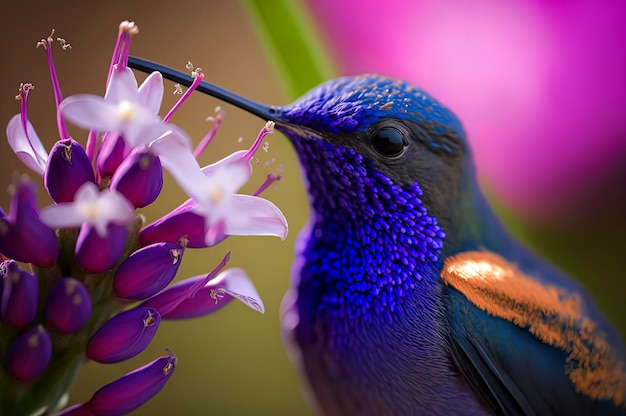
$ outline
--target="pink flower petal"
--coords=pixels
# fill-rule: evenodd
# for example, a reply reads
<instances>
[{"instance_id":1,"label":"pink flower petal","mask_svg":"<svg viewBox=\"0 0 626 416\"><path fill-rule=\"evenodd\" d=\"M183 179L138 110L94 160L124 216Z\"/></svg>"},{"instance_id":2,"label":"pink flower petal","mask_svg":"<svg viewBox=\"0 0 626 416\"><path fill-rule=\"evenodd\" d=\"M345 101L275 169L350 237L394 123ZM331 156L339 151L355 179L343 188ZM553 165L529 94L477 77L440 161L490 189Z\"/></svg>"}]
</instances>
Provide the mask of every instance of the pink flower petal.
<instances>
[{"instance_id":1,"label":"pink flower petal","mask_svg":"<svg viewBox=\"0 0 626 416\"><path fill-rule=\"evenodd\" d=\"M89 130L95 130L100 132L119 131L122 126L117 113L117 107L113 104L107 102L101 97L89 94L77 94L69 97L62 101L59 107L64 118L79 127Z\"/></svg>"},{"instance_id":2,"label":"pink flower petal","mask_svg":"<svg viewBox=\"0 0 626 416\"><path fill-rule=\"evenodd\" d=\"M8 142L18 158L28 167L43 176L47 162L48 155L33 127L31 122L27 120L27 131L25 132L22 126L20 114L16 114L8 123L6 131Z\"/></svg>"},{"instance_id":3,"label":"pink flower petal","mask_svg":"<svg viewBox=\"0 0 626 416\"><path fill-rule=\"evenodd\" d=\"M157 140L171 140L175 138L180 146L191 148L191 140L183 129L171 123L165 123L157 116L150 113L144 108L142 108L141 121L127 131L125 139L133 148L142 144L147 145Z\"/></svg>"},{"instance_id":4,"label":"pink flower petal","mask_svg":"<svg viewBox=\"0 0 626 416\"><path fill-rule=\"evenodd\" d=\"M128 68L115 68L112 73L111 80L104 98L86 94L69 97L61 103L60 108L64 117L78 126L87 129L102 132L114 132L122 136L126 144L133 148L141 144L146 144L156 139L169 130L180 132L179 128L164 124L157 114L162 97L162 83L159 75L152 75L142 87L141 97L137 89L137 84L132 71Z\"/></svg>"},{"instance_id":5,"label":"pink flower petal","mask_svg":"<svg viewBox=\"0 0 626 416\"><path fill-rule=\"evenodd\" d=\"M88 223L93 226L101 237L105 237L107 228L110 223L128 225L134 220L134 207L121 193L108 189L100 192L95 184L87 182L78 189L72 202L48 206L43 208L40 215L41 220L49 226L55 228L67 228L80 226L84 223Z\"/></svg>"},{"instance_id":6,"label":"pink flower petal","mask_svg":"<svg viewBox=\"0 0 626 416\"><path fill-rule=\"evenodd\" d=\"M83 222L78 209L76 205L68 203L63 203L56 205L50 205L43 208L40 213L40 220L51 228L71 228L80 226Z\"/></svg>"},{"instance_id":7,"label":"pink flower petal","mask_svg":"<svg viewBox=\"0 0 626 416\"><path fill-rule=\"evenodd\" d=\"M241 163L241 158L248 152L245 150L241 150L235 152L212 164L206 166L202 168L202 172L209 177L215 174L215 173L223 164L236 163ZM248 176L252 176L252 166L250 163L242 164L247 167Z\"/></svg>"},{"instance_id":8,"label":"pink flower petal","mask_svg":"<svg viewBox=\"0 0 626 416\"><path fill-rule=\"evenodd\" d=\"M271 202L263 198L247 195L235 194L230 204L232 214L225 217L225 230L227 235L245 235L268 236L275 236L284 240L288 233L288 225L284 216L278 207Z\"/></svg>"},{"instance_id":9,"label":"pink flower petal","mask_svg":"<svg viewBox=\"0 0 626 416\"><path fill-rule=\"evenodd\" d=\"M160 72L156 71L148 76L141 85L138 90L139 98L142 105L153 112L154 114L158 114L162 101L164 91L163 78Z\"/></svg>"},{"instance_id":10,"label":"pink flower petal","mask_svg":"<svg viewBox=\"0 0 626 416\"><path fill-rule=\"evenodd\" d=\"M254 285L243 269L239 268L232 268L223 272L208 284L218 289L216 290L223 289L225 293L237 299L251 308L261 313L264 313L264 305Z\"/></svg>"},{"instance_id":11,"label":"pink flower petal","mask_svg":"<svg viewBox=\"0 0 626 416\"><path fill-rule=\"evenodd\" d=\"M202 172L192 152L190 141L187 137L172 133L165 135L157 140L150 143L150 149L158 155L162 165L172 176L178 184L189 196L193 196L196 188L196 184L206 181L206 178Z\"/></svg>"},{"instance_id":12,"label":"pink flower petal","mask_svg":"<svg viewBox=\"0 0 626 416\"><path fill-rule=\"evenodd\" d=\"M136 113L131 121L126 121L121 124L121 133L126 144L132 148L134 148L140 145L149 143L165 133L169 130L176 128L171 125L163 123L161 119L157 115L153 114L146 108L138 105L134 110Z\"/></svg>"},{"instance_id":13,"label":"pink flower petal","mask_svg":"<svg viewBox=\"0 0 626 416\"><path fill-rule=\"evenodd\" d=\"M230 155L211 165L211 169L203 170L203 173L209 178L211 183L217 184L221 184L221 188L228 193L233 193L240 189L249 179L252 173L252 168L247 160Z\"/></svg>"},{"instance_id":14,"label":"pink flower petal","mask_svg":"<svg viewBox=\"0 0 626 416\"><path fill-rule=\"evenodd\" d=\"M112 71L110 82L104 97L105 100L111 103L117 104L123 101L128 101L134 103L141 103L139 96L137 82L131 69L127 67L116 67Z\"/></svg>"}]
</instances>

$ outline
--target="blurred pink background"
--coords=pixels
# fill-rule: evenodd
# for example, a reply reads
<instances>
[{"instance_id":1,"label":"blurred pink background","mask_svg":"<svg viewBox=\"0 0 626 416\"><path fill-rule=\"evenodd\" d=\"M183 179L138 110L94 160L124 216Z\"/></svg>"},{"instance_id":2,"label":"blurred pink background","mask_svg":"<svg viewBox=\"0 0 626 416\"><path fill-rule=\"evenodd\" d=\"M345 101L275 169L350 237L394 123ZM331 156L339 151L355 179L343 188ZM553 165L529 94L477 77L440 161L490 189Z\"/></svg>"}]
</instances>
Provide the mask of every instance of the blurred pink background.
<instances>
[{"instance_id":1,"label":"blurred pink background","mask_svg":"<svg viewBox=\"0 0 626 416\"><path fill-rule=\"evenodd\" d=\"M329 46L344 73L376 72L409 80L432 94L453 110L463 122L472 144L479 174L486 188L510 210L527 220L542 223L566 219L579 219L595 209L581 210L580 204L605 205L614 201L616 192L623 194L626 167L626 1L495 0L466 1L462 0L418 1L309 0L308 4L322 27Z\"/></svg>"}]
</instances>

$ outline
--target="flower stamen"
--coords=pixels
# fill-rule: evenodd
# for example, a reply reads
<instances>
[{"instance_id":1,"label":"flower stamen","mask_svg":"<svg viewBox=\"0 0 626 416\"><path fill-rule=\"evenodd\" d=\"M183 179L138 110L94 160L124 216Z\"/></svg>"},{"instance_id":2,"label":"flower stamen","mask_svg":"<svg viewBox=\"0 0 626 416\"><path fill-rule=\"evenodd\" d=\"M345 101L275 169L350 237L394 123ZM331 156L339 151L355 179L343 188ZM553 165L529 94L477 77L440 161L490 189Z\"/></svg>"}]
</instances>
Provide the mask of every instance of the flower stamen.
<instances>
[{"instance_id":1,"label":"flower stamen","mask_svg":"<svg viewBox=\"0 0 626 416\"><path fill-rule=\"evenodd\" d=\"M137 106L132 103L126 100L122 100L117 106L117 113L119 118L124 122L129 122L135 119L137 115Z\"/></svg>"},{"instance_id":2,"label":"flower stamen","mask_svg":"<svg viewBox=\"0 0 626 416\"><path fill-rule=\"evenodd\" d=\"M215 300L215 304L219 304L218 303L225 295L226 294L225 289L221 288L217 288L219 289L211 289L210 292L210 297Z\"/></svg>"},{"instance_id":3,"label":"flower stamen","mask_svg":"<svg viewBox=\"0 0 626 416\"><path fill-rule=\"evenodd\" d=\"M30 147L32 151L32 156L36 159L37 163L45 166L47 161L34 149L33 143L29 135L27 125L28 127L27 107L28 97L30 93L35 87L30 83L21 83L20 85L18 94L15 98L20 101L20 119L23 131L25 135Z\"/></svg>"},{"instance_id":4,"label":"flower stamen","mask_svg":"<svg viewBox=\"0 0 626 416\"><path fill-rule=\"evenodd\" d=\"M113 69L117 64L121 69L127 66L130 47L130 41L132 36L139 33L139 29L135 22L129 21L122 21L119 26L118 38L117 39L108 73L106 85L108 89Z\"/></svg>"},{"instance_id":5,"label":"flower stamen","mask_svg":"<svg viewBox=\"0 0 626 416\"><path fill-rule=\"evenodd\" d=\"M65 39L58 37L57 36L57 41L61 46L63 50L65 50L72 49L72 48L71 44L66 41Z\"/></svg>"},{"instance_id":6,"label":"flower stamen","mask_svg":"<svg viewBox=\"0 0 626 416\"><path fill-rule=\"evenodd\" d=\"M277 175L273 173L269 173L266 179L263 184L261 184L257 190L250 195L254 196L258 196L274 183L281 180L282 179L282 175Z\"/></svg>"},{"instance_id":7,"label":"flower stamen","mask_svg":"<svg viewBox=\"0 0 626 416\"><path fill-rule=\"evenodd\" d=\"M207 195L209 200L215 204L219 203L224 197L224 192L222 188L218 187L213 187L208 191Z\"/></svg>"},{"instance_id":8,"label":"flower stamen","mask_svg":"<svg viewBox=\"0 0 626 416\"><path fill-rule=\"evenodd\" d=\"M203 79L204 75L201 68L197 68L192 70L191 74L194 80L191 86L184 93L178 101L170 110L163 119L163 123L167 123L172 116L176 111L182 104L198 86ZM194 68L189 61L186 66L187 69Z\"/></svg>"},{"instance_id":9,"label":"flower stamen","mask_svg":"<svg viewBox=\"0 0 626 416\"><path fill-rule=\"evenodd\" d=\"M56 30L52 28L51 34L46 38L39 41L36 46L42 46L46 53L53 90L57 112L57 125L60 139L64 139L69 137L69 134L66 125L59 108L60 103L63 101L63 98L54 63L51 46L54 41L53 36ZM64 50L71 49L69 48L63 47ZM62 44L67 44L64 39Z\"/></svg>"},{"instance_id":10,"label":"flower stamen","mask_svg":"<svg viewBox=\"0 0 626 416\"><path fill-rule=\"evenodd\" d=\"M219 127L226 113L218 105L215 109L216 116L214 117L211 116L206 119L206 121L212 121L213 125L211 129L204 137L199 143L196 147L193 152L194 157L198 158L214 138Z\"/></svg>"},{"instance_id":11,"label":"flower stamen","mask_svg":"<svg viewBox=\"0 0 626 416\"><path fill-rule=\"evenodd\" d=\"M252 158L261 145L264 139L268 134L272 134L274 129L275 123L272 121L268 121L264 127L260 131L255 141L251 147L246 153L242 155L242 159L249 161L251 161Z\"/></svg>"},{"instance_id":12,"label":"flower stamen","mask_svg":"<svg viewBox=\"0 0 626 416\"><path fill-rule=\"evenodd\" d=\"M90 202L84 202L77 204L77 209L83 216L87 220L95 220L101 215L100 210L96 202L88 201Z\"/></svg>"},{"instance_id":13,"label":"flower stamen","mask_svg":"<svg viewBox=\"0 0 626 416\"><path fill-rule=\"evenodd\" d=\"M151 326L155 324L157 320L157 316L150 311L148 311L147 317L143 320L144 326L149 327L147 326Z\"/></svg>"}]
</instances>

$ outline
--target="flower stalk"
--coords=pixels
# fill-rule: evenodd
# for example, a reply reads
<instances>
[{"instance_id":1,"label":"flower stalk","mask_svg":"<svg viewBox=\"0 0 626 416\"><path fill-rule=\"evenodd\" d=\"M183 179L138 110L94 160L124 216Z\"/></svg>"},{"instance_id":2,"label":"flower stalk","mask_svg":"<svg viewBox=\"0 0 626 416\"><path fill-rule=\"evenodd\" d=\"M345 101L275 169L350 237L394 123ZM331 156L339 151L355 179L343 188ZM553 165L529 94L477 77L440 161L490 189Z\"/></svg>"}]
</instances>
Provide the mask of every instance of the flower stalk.
<instances>
[{"instance_id":1,"label":"flower stalk","mask_svg":"<svg viewBox=\"0 0 626 416\"><path fill-rule=\"evenodd\" d=\"M191 137L181 128L169 122L170 116L182 106L195 88L190 88L162 120L159 114L164 91L162 75L155 71L139 86L127 64L132 36L138 33L138 26L131 22L122 22L108 73L104 98L86 93L63 98L51 52L57 41L65 51L71 47L64 39L49 36L38 43L45 51L54 92L54 110L57 116L58 140L48 154L27 114L27 102L34 87L28 83L19 85L20 112L9 121L6 131L9 144L23 164L41 178L52 203L39 209L33 180L24 175L15 180L9 212L0 209L0 414L58 414L73 415L124 414L136 409L160 391L172 376L178 360L171 352L99 389L88 402L67 405L67 396L81 366L88 360L108 364L124 361L140 353L151 343L162 319L184 319L212 314L235 298L263 314L263 304L249 276L239 268L225 269L230 253L211 271L172 285L187 249L213 247L230 235L271 235L285 238L288 226L278 207L258 194L277 179L273 175L252 195L235 193L248 181L253 171L250 161L264 137L272 131L270 124L263 128L254 145L201 169L195 157L207 150L225 114L218 110L213 126L193 151ZM168 170L178 185L190 198L177 210L145 227L145 217L136 210L157 202L163 186L163 169ZM68 135L66 120L86 130L84 143ZM193 69L198 83L204 77L199 69Z\"/></svg>"}]
</instances>

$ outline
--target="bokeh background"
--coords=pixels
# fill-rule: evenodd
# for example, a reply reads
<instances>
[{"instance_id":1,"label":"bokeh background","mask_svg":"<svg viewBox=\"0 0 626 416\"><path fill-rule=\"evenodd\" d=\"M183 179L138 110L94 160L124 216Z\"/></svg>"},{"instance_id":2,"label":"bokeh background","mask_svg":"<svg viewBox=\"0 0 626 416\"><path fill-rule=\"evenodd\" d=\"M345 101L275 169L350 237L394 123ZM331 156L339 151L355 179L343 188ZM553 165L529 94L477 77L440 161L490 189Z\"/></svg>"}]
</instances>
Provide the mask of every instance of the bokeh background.
<instances>
[{"instance_id":1,"label":"bokeh background","mask_svg":"<svg viewBox=\"0 0 626 416\"><path fill-rule=\"evenodd\" d=\"M294 370L288 361L280 340L278 311L280 300L288 286L294 239L309 214L296 160L286 140L278 134L269 137L269 152L260 151L257 171L244 191L253 191L269 171L282 171L284 179L264 194L282 209L290 224L290 234L286 241L269 238L231 238L213 249L187 251L178 276L187 277L213 269L227 250L233 251L230 265L244 267L252 277L265 303L266 315L257 314L236 301L213 316L190 321L164 322L149 349L135 359L116 365L86 364L70 397L70 404L87 400L96 389L160 355L169 347L179 358L178 370L162 392L133 414L142 415L244 415L307 415ZM14 97L20 82L32 82L36 88L29 98L29 118L48 150L57 138L52 91L44 51L35 49L35 43L53 28L74 47L71 51L53 50L64 96L86 92L102 94L119 21L136 20L141 33L134 38L131 53L182 69L188 60L203 69L207 80L261 102L282 105L293 99L282 87L241 4L234 1L153 0L92 2L60 0L54 2L1 0L0 5L0 35L3 40L0 85L0 124L5 125L20 108ZM610 159L591 165L606 169L592 172L591 186L572 176L569 182L581 183L575 198L551 198L542 210L541 199L522 207L514 201L515 190L498 180L507 164L507 146L493 143L503 161L497 170L479 167L484 188L513 233L585 284L620 331L626 334L626 247L624 141L617 126ZM378 71L394 75L413 74L413 81L431 90L447 104L457 99L446 90L446 82L462 86L445 71L426 71L429 61L416 63L412 51L404 69L379 66L399 56L393 38L386 42L371 40L395 27L394 19L405 16L397 6L384 14L382 3L370 10L379 13L378 21L348 8L333 13L331 1L309 1L311 19L316 23L340 73ZM250 144L264 123L223 103L227 114L218 135L201 160L205 165ZM173 120L198 141L210 126L204 119L213 114L217 101L195 93ZM0 142L0 205L8 210L10 196L5 192L16 172L26 173L3 138ZM143 213L152 221L175 207L186 198L168 177L162 195ZM502 109L526 99L524 88L506 88L496 82ZM492 55L483 67L512 72L511 55ZM584 93L606 87L606 77L588 70ZM448 32L455 27L442 8L424 15L435 25L441 20ZM525 46L541 48L545 34L530 24ZM559 155L525 160L529 172L543 164L561 164ZM597 102L626 119L623 102L608 103L606 98ZM621 52L621 60L607 60L607 75L626 62L626 53ZM614 33L606 32L606 39L593 40L587 50L596 51L593 46L615 41ZM602 59L603 54L616 54L613 46L589 54L589 59ZM468 37L480 43L480 35L470 36L480 26L461 26ZM512 123L511 137L518 141L525 126ZM570 172L581 172L590 167L583 156ZM178 97L166 94L162 115ZM86 133L72 128L73 137L84 144ZM589 149L603 142L590 132ZM40 189L40 206L49 203L44 190ZM518 155L523 151L512 141L508 148ZM481 91L467 87L466 96L480 95ZM578 38L560 40L571 49ZM480 61L463 57L464 61L480 67ZM567 100L585 100L585 96L573 94ZM468 104L460 101L461 113L468 113ZM419 45L429 45L429 37L421 36ZM498 122L499 134L507 136L507 130ZM498 29L507 32L506 19ZM571 121L586 115L572 113ZM481 83L489 95L489 81ZM529 195L528 185L519 188ZM445 68L438 60L433 67ZM414 78L423 74L424 83ZM489 36L499 36L496 28ZM535 151L560 151L541 148Z\"/></svg>"}]
</instances>

